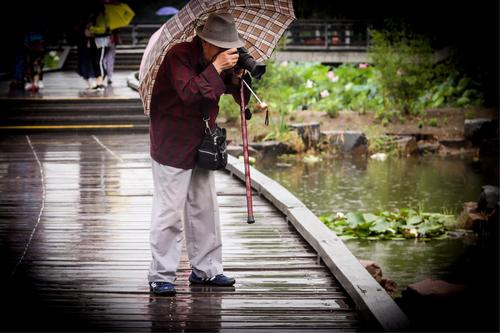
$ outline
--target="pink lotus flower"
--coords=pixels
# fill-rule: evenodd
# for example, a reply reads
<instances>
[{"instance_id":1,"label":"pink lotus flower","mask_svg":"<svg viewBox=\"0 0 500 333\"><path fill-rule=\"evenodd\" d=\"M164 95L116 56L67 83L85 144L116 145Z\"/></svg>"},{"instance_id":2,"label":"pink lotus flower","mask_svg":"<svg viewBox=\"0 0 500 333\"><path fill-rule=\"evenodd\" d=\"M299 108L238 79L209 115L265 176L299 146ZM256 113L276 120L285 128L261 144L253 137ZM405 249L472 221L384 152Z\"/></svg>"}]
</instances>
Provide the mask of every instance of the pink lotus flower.
<instances>
[{"instance_id":1,"label":"pink lotus flower","mask_svg":"<svg viewBox=\"0 0 500 333\"><path fill-rule=\"evenodd\" d=\"M325 98L329 96L329 94L328 90L324 89L326 90L324 90L320 92L320 96L323 98Z\"/></svg>"},{"instance_id":2,"label":"pink lotus flower","mask_svg":"<svg viewBox=\"0 0 500 333\"><path fill-rule=\"evenodd\" d=\"M339 79L339 77L335 75L336 74L332 71L328 71L330 72L327 72L327 77L333 82L337 82Z\"/></svg>"},{"instance_id":3,"label":"pink lotus flower","mask_svg":"<svg viewBox=\"0 0 500 333\"><path fill-rule=\"evenodd\" d=\"M368 64L366 63L360 63L358 66L358 68L363 69L363 68L367 68L368 66Z\"/></svg>"}]
</instances>

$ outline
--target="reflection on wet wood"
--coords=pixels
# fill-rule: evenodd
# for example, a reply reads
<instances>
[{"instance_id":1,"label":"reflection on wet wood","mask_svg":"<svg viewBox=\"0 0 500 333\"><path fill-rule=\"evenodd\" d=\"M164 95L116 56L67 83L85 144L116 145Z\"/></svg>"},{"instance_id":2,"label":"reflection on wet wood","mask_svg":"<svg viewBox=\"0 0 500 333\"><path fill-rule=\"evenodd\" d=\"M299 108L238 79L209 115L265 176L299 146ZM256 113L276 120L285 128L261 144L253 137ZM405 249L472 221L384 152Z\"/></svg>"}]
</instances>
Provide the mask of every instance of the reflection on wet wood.
<instances>
[{"instance_id":1,"label":"reflection on wet wood","mask_svg":"<svg viewBox=\"0 0 500 333\"><path fill-rule=\"evenodd\" d=\"M216 173L217 190L222 223L225 271L238 280L233 288L190 287L187 279L190 272L189 264L184 248L176 283L178 294L175 298L150 296L146 278L150 257L148 241L152 186L147 134L99 135L98 140L115 154L103 149L91 135L29 135L36 157L25 135L3 137L0 141L0 218L1 273L2 284L7 287L3 301L8 307L1 328L9 330L39 330L202 331L220 331L238 329L281 329L285 331L303 330L354 331L363 328L360 317L348 295L324 265L318 264L316 253L285 220L282 214L265 199L254 195L254 213L257 224L246 225L245 185L224 171ZM44 169L41 174L36 156ZM41 209L40 223L36 224ZM13 278L8 277L15 270Z\"/></svg>"}]
</instances>

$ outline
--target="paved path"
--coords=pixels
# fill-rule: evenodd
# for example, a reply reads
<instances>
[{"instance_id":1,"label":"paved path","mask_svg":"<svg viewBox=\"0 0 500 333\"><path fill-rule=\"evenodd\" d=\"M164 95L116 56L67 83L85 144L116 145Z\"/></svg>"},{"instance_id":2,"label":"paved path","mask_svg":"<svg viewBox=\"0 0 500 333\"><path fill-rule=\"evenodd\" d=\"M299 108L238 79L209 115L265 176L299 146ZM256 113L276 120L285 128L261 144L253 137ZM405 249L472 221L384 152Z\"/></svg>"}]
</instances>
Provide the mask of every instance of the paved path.
<instances>
[{"instance_id":1,"label":"paved path","mask_svg":"<svg viewBox=\"0 0 500 333\"><path fill-rule=\"evenodd\" d=\"M87 86L84 80L74 71L58 71L56 72L48 72L44 74L44 88L35 93L18 89L13 90L9 89L10 80L0 81L0 99L5 98L51 99L91 98L95 98L130 99L139 99L139 94L135 91L127 86L127 78L133 71L115 71L113 78L113 85L106 87L105 92L98 92L86 89Z\"/></svg>"}]
</instances>

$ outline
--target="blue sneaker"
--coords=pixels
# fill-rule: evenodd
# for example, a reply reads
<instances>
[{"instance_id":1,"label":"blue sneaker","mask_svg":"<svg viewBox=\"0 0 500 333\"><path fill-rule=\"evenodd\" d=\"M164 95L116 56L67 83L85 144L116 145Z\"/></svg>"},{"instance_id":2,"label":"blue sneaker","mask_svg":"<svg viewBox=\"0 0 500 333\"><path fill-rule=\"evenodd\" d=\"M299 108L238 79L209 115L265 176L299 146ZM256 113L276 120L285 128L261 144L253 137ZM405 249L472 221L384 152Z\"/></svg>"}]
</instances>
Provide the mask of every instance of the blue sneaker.
<instances>
[{"instance_id":1,"label":"blue sneaker","mask_svg":"<svg viewBox=\"0 0 500 333\"><path fill-rule=\"evenodd\" d=\"M177 293L173 284L169 282L151 282L149 283L150 287L150 291L157 295L173 296Z\"/></svg>"},{"instance_id":2,"label":"blue sneaker","mask_svg":"<svg viewBox=\"0 0 500 333\"><path fill-rule=\"evenodd\" d=\"M203 284L219 286L231 286L235 284L235 279L230 277L228 277L223 274L219 274L213 277L209 278L203 278L199 277L192 271L189 277L189 282L193 283L194 284Z\"/></svg>"}]
</instances>

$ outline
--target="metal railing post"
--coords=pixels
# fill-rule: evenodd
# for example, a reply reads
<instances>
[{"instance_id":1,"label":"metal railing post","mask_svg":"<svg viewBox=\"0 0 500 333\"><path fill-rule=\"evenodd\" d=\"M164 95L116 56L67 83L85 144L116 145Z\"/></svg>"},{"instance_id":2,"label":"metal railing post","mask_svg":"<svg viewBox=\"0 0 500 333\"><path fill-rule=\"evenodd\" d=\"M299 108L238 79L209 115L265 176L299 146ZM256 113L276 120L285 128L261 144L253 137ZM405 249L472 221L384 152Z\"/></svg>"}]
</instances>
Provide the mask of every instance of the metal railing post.
<instances>
[{"instance_id":1,"label":"metal railing post","mask_svg":"<svg viewBox=\"0 0 500 333\"><path fill-rule=\"evenodd\" d=\"M328 49L328 23L324 23L324 43L325 49Z\"/></svg>"},{"instance_id":2,"label":"metal railing post","mask_svg":"<svg viewBox=\"0 0 500 333\"><path fill-rule=\"evenodd\" d=\"M138 44L136 28L137 28L137 25L133 25L132 28L132 45L135 46Z\"/></svg>"}]
</instances>

